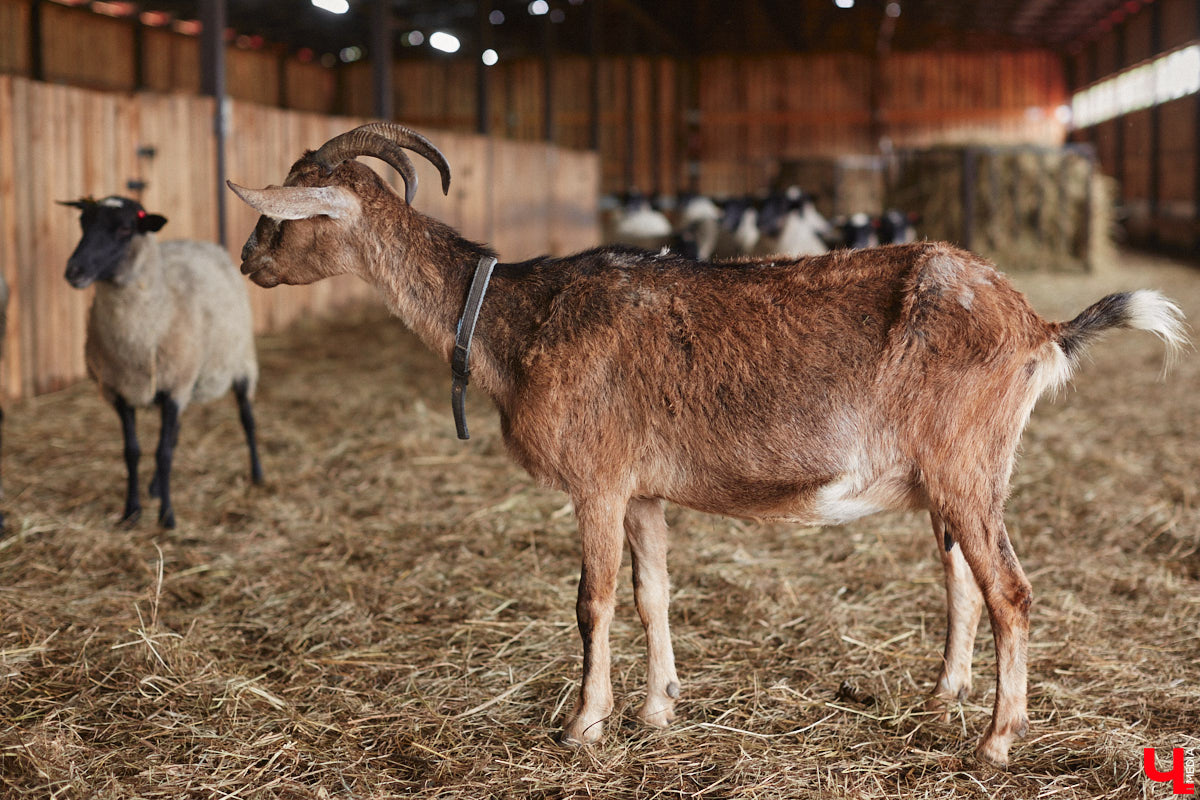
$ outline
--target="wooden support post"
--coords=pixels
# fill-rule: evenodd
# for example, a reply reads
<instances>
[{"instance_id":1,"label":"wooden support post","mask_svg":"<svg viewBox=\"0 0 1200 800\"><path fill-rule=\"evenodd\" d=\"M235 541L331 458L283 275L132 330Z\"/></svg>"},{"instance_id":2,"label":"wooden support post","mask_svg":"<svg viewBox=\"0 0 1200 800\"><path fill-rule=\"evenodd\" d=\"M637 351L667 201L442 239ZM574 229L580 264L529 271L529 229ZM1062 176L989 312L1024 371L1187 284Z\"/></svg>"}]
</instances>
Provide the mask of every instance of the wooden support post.
<instances>
[{"instance_id":1,"label":"wooden support post","mask_svg":"<svg viewBox=\"0 0 1200 800\"><path fill-rule=\"evenodd\" d=\"M1150 150L1149 154L1150 170L1148 177L1148 213L1150 220L1152 240L1159 241L1159 214L1160 208L1162 156L1161 137L1162 124L1161 103L1155 102L1150 109ZM1151 53L1156 56L1162 52L1162 3L1152 3L1147 10L1151 17Z\"/></svg>"},{"instance_id":2,"label":"wooden support post","mask_svg":"<svg viewBox=\"0 0 1200 800\"><path fill-rule=\"evenodd\" d=\"M600 57L603 46L602 12L603 0L594 0L590 5L589 22L589 85L590 97L589 120L590 125L589 136L590 149L599 151L601 143Z\"/></svg>"},{"instance_id":3,"label":"wooden support post","mask_svg":"<svg viewBox=\"0 0 1200 800\"><path fill-rule=\"evenodd\" d=\"M1116 118L1114 136L1115 144L1114 151L1114 175L1117 185L1115 201L1119 204L1123 202L1125 195L1124 183L1125 179L1125 126L1127 122L1127 116L1123 115ZM1125 67L1126 52L1125 41L1125 26L1118 26L1115 30L1116 48L1116 66L1118 71Z\"/></svg>"},{"instance_id":4,"label":"wooden support post","mask_svg":"<svg viewBox=\"0 0 1200 800\"><path fill-rule=\"evenodd\" d=\"M30 66L30 77L36 81L44 81L45 79L41 24L43 0L32 0L29 11L28 38Z\"/></svg>"},{"instance_id":5,"label":"wooden support post","mask_svg":"<svg viewBox=\"0 0 1200 800\"><path fill-rule=\"evenodd\" d=\"M226 93L224 33L226 26L226 11L225 0L201 0L200 6L202 27L201 38L201 84L203 93L212 97L214 101L214 129L216 172L216 201L218 240L222 246L227 246L226 215L226 157L225 146L228 127Z\"/></svg>"},{"instance_id":6,"label":"wooden support post","mask_svg":"<svg viewBox=\"0 0 1200 800\"><path fill-rule=\"evenodd\" d=\"M972 246L975 216L976 173L978 166L978 152L972 147L964 148L961 166L962 172L961 190L962 194L963 219L962 238L958 244L964 249L970 250Z\"/></svg>"},{"instance_id":7,"label":"wooden support post","mask_svg":"<svg viewBox=\"0 0 1200 800\"><path fill-rule=\"evenodd\" d=\"M390 0L374 0L372 8L371 54L372 68L372 80L374 99L374 113L377 118L391 121L395 115L392 73L393 55L392 14L391 16Z\"/></svg>"},{"instance_id":8,"label":"wooden support post","mask_svg":"<svg viewBox=\"0 0 1200 800\"><path fill-rule=\"evenodd\" d=\"M490 0L480 0L476 6L476 24L479 47L475 65L476 73L476 133L487 136L490 132L490 116L488 66L482 61L482 53L492 47L493 41L492 27L490 17L493 5Z\"/></svg>"},{"instance_id":9,"label":"wooden support post","mask_svg":"<svg viewBox=\"0 0 1200 800\"><path fill-rule=\"evenodd\" d=\"M543 82L543 137L547 143L554 144L556 137L556 128L554 116L554 68L556 39L550 14L545 14L542 21L543 29L543 56L542 60Z\"/></svg>"}]
</instances>

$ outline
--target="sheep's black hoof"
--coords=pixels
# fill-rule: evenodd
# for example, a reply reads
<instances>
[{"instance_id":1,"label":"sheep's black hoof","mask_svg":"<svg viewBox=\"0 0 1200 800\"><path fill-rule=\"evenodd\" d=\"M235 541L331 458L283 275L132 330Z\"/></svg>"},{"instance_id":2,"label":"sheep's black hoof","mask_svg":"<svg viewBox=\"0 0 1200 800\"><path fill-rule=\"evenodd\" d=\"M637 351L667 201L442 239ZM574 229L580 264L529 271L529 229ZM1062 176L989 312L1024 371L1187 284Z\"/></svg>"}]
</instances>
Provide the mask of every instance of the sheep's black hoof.
<instances>
[{"instance_id":1,"label":"sheep's black hoof","mask_svg":"<svg viewBox=\"0 0 1200 800\"><path fill-rule=\"evenodd\" d=\"M141 513L141 508L127 509L119 522L120 526L127 529L132 528L137 524L140 519Z\"/></svg>"},{"instance_id":2,"label":"sheep's black hoof","mask_svg":"<svg viewBox=\"0 0 1200 800\"><path fill-rule=\"evenodd\" d=\"M173 510L169 508L159 512L159 526L165 529L173 529L176 527L175 516Z\"/></svg>"}]
</instances>

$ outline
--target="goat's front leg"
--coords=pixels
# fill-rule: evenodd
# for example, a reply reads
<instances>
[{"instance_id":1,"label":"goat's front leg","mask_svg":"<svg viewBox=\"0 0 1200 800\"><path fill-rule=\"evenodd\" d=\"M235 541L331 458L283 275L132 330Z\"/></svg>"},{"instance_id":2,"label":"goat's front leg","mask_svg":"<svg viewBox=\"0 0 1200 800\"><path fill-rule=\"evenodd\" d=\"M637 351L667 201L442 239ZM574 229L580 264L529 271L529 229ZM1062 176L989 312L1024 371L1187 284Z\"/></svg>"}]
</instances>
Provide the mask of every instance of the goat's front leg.
<instances>
[{"instance_id":1,"label":"goat's front leg","mask_svg":"<svg viewBox=\"0 0 1200 800\"><path fill-rule=\"evenodd\" d=\"M941 711L947 721L950 713L946 700L964 701L973 687L971 677L973 648L983 605L983 597L951 529L937 512L931 512L932 525L944 570L947 601L947 627L943 666L935 687L925 707L931 711Z\"/></svg>"},{"instance_id":2,"label":"goat's front leg","mask_svg":"<svg viewBox=\"0 0 1200 800\"><path fill-rule=\"evenodd\" d=\"M625 518L625 529L632 553L634 589L636 606L646 634L648 663L647 670L647 692L645 702L638 714L641 720L655 727L667 727L675 718L674 706L680 690L676 672L668 622L669 582L667 566L668 532L661 499L633 498L629 503Z\"/></svg>"},{"instance_id":3,"label":"goat's front leg","mask_svg":"<svg viewBox=\"0 0 1200 800\"><path fill-rule=\"evenodd\" d=\"M610 675L609 629L614 614L616 589L622 554L622 522L628 498L609 495L574 499L582 553L582 566L577 603L577 620L583 644L583 671L580 697L572 716L564 728L562 741L566 744L584 744L599 741L603 731L603 722L613 711L613 699Z\"/></svg>"},{"instance_id":4,"label":"goat's front leg","mask_svg":"<svg viewBox=\"0 0 1200 800\"><path fill-rule=\"evenodd\" d=\"M997 765L1007 765L1009 749L1013 740L1024 735L1028 730L1027 703L1027 656L1030 608L1032 600L1032 590L1011 546L1000 512L967 518L960 524L952 515L944 518L951 525L963 555L981 589L991 622L997 656L997 687L991 724L977 747L978 756Z\"/></svg>"}]
</instances>

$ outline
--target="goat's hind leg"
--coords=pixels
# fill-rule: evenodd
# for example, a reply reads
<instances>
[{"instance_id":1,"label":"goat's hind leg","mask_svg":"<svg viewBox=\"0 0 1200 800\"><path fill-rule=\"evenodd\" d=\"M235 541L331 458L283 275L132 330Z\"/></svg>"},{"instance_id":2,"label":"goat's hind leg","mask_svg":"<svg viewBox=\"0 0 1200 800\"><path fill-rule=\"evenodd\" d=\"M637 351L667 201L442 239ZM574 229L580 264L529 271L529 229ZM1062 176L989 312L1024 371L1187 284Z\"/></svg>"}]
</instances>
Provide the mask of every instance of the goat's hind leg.
<instances>
[{"instance_id":1,"label":"goat's hind leg","mask_svg":"<svg viewBox=\"0 0 1200 800\"><path fill-rule=\"evenodd\" d=\"M654 727L667 727L675 718L674 706L680 691L670 636L668 616L669 598L669 580L667 566L668 532L661 500L634 498L629 503L625 518L625 529L632 555L634 591L637 610L645 631L647 643L647 692L645 702L638 714L639 719Z\"/></svg>"},{"instance_id":2,"label":"goat's hind leg","mask_svg":"<svg viewBox=\"0 0 1200 800\"><path fill-rule=\"evenodd\" d=\"M964 701L971 691L972 656L977 630L983 607L983 596L955 538L953 531L936 511L931 511L931 521L944 571L947 600L947 626L943 665L935 687L926 704L928 710L942 712L943 720L948 720L950 715L947 700Z\"/></svg>"},{"instance_id":3,"label":"goat's hind leg","mask_svg":"<svg viewBox=\"0 0 1200 800\"><path fill-rule=\"evenodd\" d=\"M1032 590L1011 546L1000 509L960 517L945 513L942 518L951 525L956 541L980 588L990 617L997 656L997 679L995 703L991 722L976 751L979 757L997 765L1007 765L1010 743L1026 733L1029 725L1027 714L1027 657L1030 607L1032 602Z\"/></svg>"}]
</instances>

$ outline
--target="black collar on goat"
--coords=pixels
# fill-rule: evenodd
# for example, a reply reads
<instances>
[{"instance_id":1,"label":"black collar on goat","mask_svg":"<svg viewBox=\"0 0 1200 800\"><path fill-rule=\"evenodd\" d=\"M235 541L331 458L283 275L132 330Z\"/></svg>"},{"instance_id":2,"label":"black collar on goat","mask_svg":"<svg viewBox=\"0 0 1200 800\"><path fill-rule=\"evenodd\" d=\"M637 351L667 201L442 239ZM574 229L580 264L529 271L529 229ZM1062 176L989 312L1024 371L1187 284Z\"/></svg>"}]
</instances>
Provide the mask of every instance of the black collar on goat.
<instances>
[{"instance_id":1,"label":"black collar on goat","mask_svg":"<svg viewBox=\"0 0 1200 800\"><path fill-rule=\"evenodd\" d=\"M452 373L452 408L458 438L464 440L470 439L465 418L465 395L470 373L469 364L470 349L481 306L497 260L494 256L486 255L481 258L474 273L466 302L458 322L451 367Z\"/></svg>"}]
</instances>

